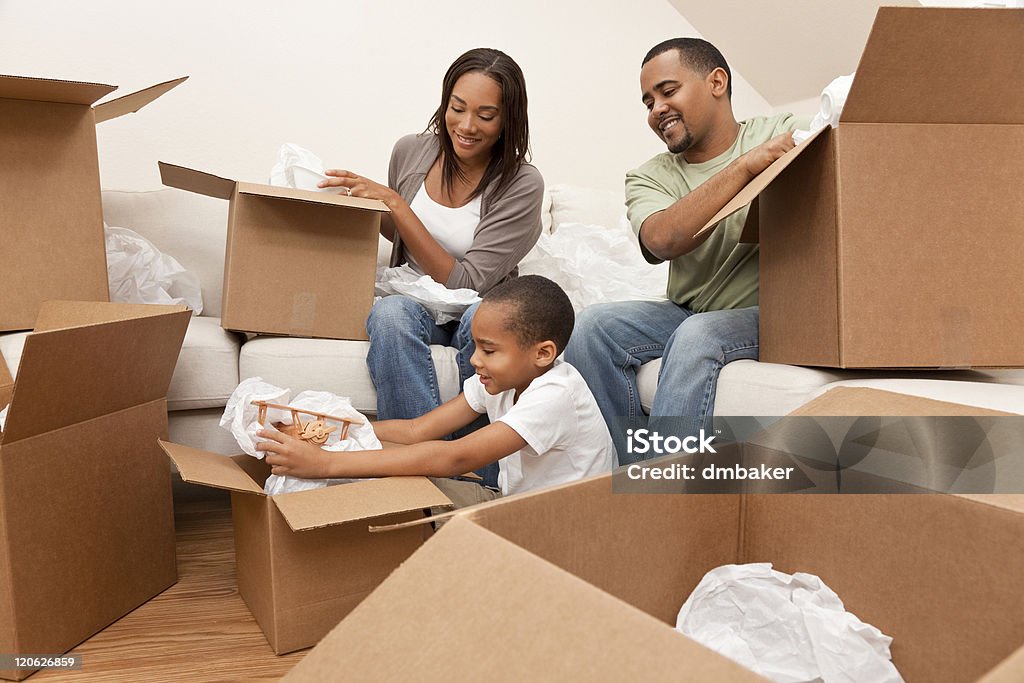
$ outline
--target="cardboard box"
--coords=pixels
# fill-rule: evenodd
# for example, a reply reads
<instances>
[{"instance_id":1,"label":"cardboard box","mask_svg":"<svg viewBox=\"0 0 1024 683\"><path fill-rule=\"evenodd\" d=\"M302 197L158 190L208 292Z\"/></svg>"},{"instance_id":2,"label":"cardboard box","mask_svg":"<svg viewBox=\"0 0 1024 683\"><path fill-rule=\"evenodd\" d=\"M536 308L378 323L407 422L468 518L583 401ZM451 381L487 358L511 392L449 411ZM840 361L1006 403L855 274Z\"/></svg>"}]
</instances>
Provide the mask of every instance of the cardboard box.
<instances>
[{"instance_id":1,"label":"cardboard box","mask_svg":"<svg viewBox=\"0 0 1024 683\"><path fill-rule=\"evenodd\" d=\"M1017 342L1024 334L1024 291L1017 283L1024 255L1024 191L1024 90L1009 85L1019 81L1020 61L1006 56L1019 53L1024 40L1024 9L879 8L838 127L827 130L783 156L742 190L708 225L758 198L760 243L760 359L767 362L849 368L916 367L1024 367L1024 347Z\"/></svg>"},{"instance_id":2,"label":"cardboard box","mask_svg":"<svg viewBox=\"0 0 1024 683\"><path fill-rule=\"evenodd\" d=\"M478 652L492 656L486 676L494 680L583 680L764 681L759 676L673 631L678 610L706 572L728 563L771 562L779 571L815 573L834 589L850 611L893 638L892 659L907 682L977 681L996 667L1007 682L1024 677L1024 559L1024 496L884 495L672 495L612 494L611 474L578 483L488 503L460 512L327 636L284 680L333 681L341 670L351 680L465 680L479 675Z\"/></svg>"},{"instance_id":3,"label":"cardboard box","mask_svg":"<svg viewBox=\"0 0 1024 683\"><path fill-rule=\"evenodd\" d=\"M195 170L160 162L161 177L165 185L230 201L222 305L222 325L225 329L292 336L366 340L365 322L372 306L381 214L388 211L384 203L374 200L230 180Z\"/></svg>"},{"instance_id":4,"label":"cardboard box","mask_svg":"<svg viewBox=\"0 0 1024 683\"><path fill-rule=\"evenodd\" d=\"M35 332L26 338L4 431L0 436L0 653L62 654L176 582L175 544L170 471L156 440L167 432L166 393L191 313L184 306L151 306L86 302L45 302L41 307ZM1 670L0 677L18 680L30 674L28 670Z\"/></svg>"},{"instance_id":5,"label":"cardboard box","mask_svg":"<svg viewBox=\"0 0 1024 683\"><path fill-rule=\"evenodd\" d=\"M3 275L3 296L0 302L0 331L32 329L41 302L50 299L66 299L104 301L109 300L95 124L136 111L187 79L178 78L92 107L95 102L117 88L111 85L0 75L0 175L0 232L3 236L3 247L0 251L0 271Z\"/></svg>"},{"instance_id":6,"label":"cardboard box","mask_svg":"<svg viewBox=\"0 0 1024 683\"><path fill-rule=\"evenodd\" d=\"M419 525L387 534L369 534L367 520L380 524L393 524L424 517L424 508L452 504L426 477L398 477L368 480L295 493L266 496L262 487L270 471L263 461L246 455L228 457L162 441L161 446L178 468L184 481L231 491L239 592L263 631L277 655L312 646L426 540L431 533L429 525Z\"/></svg>"}]
</instances>

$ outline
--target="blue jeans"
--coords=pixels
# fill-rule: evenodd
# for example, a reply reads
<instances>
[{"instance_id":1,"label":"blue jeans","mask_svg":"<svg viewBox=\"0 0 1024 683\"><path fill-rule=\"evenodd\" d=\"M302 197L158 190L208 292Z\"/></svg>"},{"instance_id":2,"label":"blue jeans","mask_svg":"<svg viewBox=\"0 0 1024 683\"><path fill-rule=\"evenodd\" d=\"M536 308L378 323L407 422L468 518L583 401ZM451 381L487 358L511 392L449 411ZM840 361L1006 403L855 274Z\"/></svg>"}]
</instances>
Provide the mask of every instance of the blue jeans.
<instances>
[{"instance_id":1,"label":"blue jeans","mask_svg":"<svg viewBox=\"0 0 1024 683\"><path fill-rule=\"evenodd\" d=\"M371 342L366 363L377 393L377 419L412 419L423 415L441 405L437 375L429 348L432 344L452 346L458 350L457 360L460 377L459 386L475 372L469 361L475 349L471 333L471 322L478 304L467 309L460 321L437 326L431 313L410 298L394 294L375 302L367 320L366 329ZM477 471L488 485L497 486L497 463ZM457 432L456 437L488 423L485 417L468 429Z\"/></svg>"},{"instance_id":2,"label":"blue jeans","mask_svg":"<svg viewBox=\"0 0 1024 683\"><path fill-rule=\"evenodd\" d=\"M756 359L758 355L758 307L696 313L669 301L632 301L596 305L586 308L578 317L564 357L583 375L595 397L615 442L621 466L641 458L627 452L625 446L625 428L646 426L648 422L641 405L636 378L637 371L643 363L662 357L658 386L651 409L650 428L656 430L656 417L675 417L673 424L686 424L685 431L695 434L702 428L711 433L717 382L722 366L737 359Z\"/></svg>"}]
</instances>

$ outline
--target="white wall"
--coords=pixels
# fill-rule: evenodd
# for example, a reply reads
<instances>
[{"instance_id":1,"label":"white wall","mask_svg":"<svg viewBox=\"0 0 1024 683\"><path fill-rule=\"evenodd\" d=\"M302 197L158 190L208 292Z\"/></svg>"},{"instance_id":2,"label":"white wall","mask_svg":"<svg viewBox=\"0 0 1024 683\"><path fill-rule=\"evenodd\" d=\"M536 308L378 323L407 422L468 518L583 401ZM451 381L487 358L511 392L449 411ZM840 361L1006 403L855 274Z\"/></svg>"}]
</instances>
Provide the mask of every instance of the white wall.
<instances>
[{"instance_id":1,"label":"white wall","mask_svg":"<svg viewBox=\"0 0 1024 683\"><path fill-rule=\"evenodd\" d=\"M646 126L638 85L639 60L651 45L670 36L698 34L666 0L519 0L437 1L185 0L93 0L75 3L55 0L0 0L0 72L120 84L122 94L187 73L189 81L140 112L98 126L103 187L152 190L161 187L155 161L166 160L245 180L265 181L282 142L295 142L313 150L330 166L347 168L384 181L391 145L403 133L421 131L438 103L443 72L456 56L470 47L487 46L505 50L521 64L528 82L534 161L549 183L571 183L621 191L623 173L664 148ZM734 107L739 118L769 112L769 105L737 74L734 85Z\"/></svg>"}]
</instances>

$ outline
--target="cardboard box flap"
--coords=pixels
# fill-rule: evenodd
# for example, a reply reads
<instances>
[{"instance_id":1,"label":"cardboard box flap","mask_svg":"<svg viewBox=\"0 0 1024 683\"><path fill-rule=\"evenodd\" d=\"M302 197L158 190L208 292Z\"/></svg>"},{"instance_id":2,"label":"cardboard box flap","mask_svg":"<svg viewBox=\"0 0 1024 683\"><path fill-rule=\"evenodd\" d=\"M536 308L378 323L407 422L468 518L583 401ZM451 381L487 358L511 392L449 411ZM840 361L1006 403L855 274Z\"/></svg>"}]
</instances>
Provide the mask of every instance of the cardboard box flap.
<instances>
[{"instance_id":1,"label":"cardboard box flap","mask_svg":"<svg viewBox=\"0 0 1024 683\"><path fill-rule=\"evenodd\" d=\"M163 184L172 187L220 199L231 199L236 185L235 181L192 169L159 161L158 165Z\"/></svg>"},{"instance_id":2,"label":"cardboard box flap","mask_svg":"<svg viewBox=\"0 0 1024 683\"><path fill-rule=\"evenodd\" d=\"M185 305L163 305L49 300L41 304L33 332L39 332L111 322L153 317L190 311Z\"/></svg>"},{"instance_id":3,"label":"cardboard box flap","mask_svg":"<svg viewBox=\"0 0 1024 683\"><path fill-rule=\"evenodd\" d=\"M185 76L158 84L130 94L94 106L95 120L98 123L137 111L183 82L189 77Z\"/></svg>"},{"instance_id":4,"label":"cardboard box flap","mask_svg":"<svg viewBox=\"0 0 1024 683\"><path fill-rule=\"evenodd\" d=\"M942 401L866 387L835 387L789 414L793 416L893 416L900 417L923 416L1014 416L1012 413Z\"/></svg>"},{"instance_id":5,"label":"cardboard box flap","mask_svg":"<svg viewBox=\"0 0 1024 683\"><path fill-rule=\"evenodd\" d=\"M396 680L449 681L466 679L472 659L467 659L466 643L501 643L500 680L651 680L745 682L766 680L683 636L666 624L461 517L456 517L397 569L310 652L284 679L290 681L334 681L340 671L353 680Z\"/></svg>"},{"instance_id":6,"label":"cardboard box flap","mask_svg":"<svg viewBox=\"0 0 1024 683\"><path fill-rule=\"evenodd\" d=\"M695 234L700 235L713 228L716 224L749 204L800 154L811 145L813 141L829 129L825 127L815 132L801 144L796 146L774 162L767 168L755 177L744 187ZM749 225L745 227L743 241L752 241L754 233Z\"/></svg>"},{"instance_id":7,"label":"cardboard box flap","mask_svg":"<svg viewBox=\"0 0 1024 683\"><path fill-rule=\"evenodd\" d=\"M199 484L225 490L264 495L263 488L259 485L230 457L166 441L160 440L159 445L175 464L184 482Z\"/></svg>"},{"instance_id":8,"label":"cardboard box flap","mask_svg":"<svg viewBox=\"0 0 1024 683\"><path fill-rule=\"evenodd\" d=\"M14 381L4 357L0 354L0 410L9 405L13 393Z\"/></svg>"},{"instance_id":9,"label":"cardboard box flap","mask_svg":"<svg viewBox=\"0 0 1024 683\"><path fill-rule=\"evenodd\" d=\"M4 435L6 444L163 398L166 394L190 317L190 312L182 307L159 307L165 310L159 315L32 333L26 337Z\"/></svg>"},{"instance_id":10,"label":"cardboard box flap","mask_svg":"<svg viewBox=\"0 0 1024 683\"><path fill-rule=\"evenodd\" d=\"M437 506L449 506L452 502L425 477L388 477L326 487L317 490L277 495L271 497L293 531L303 531L386 515Z\"/></svg>"},{"instance_id":11,"label":"cardboard box flap","mask_svg":"<svg viewBox=\"0 0 1024 683\"><path fill-rule=\"evenodd\" d=\"M261 184L238 182L239 193L250 195L279 198L318 204L329 204L359 209L383 212L390 212L387 206L379 200L357 197L351 197L343 195Z\"/></svg>"},{"instance_id":12,"label":"cardboard box flap","mask_svg":"<svg viewBox=\"0 0 1024 683\"><path fill-rule=\"evenodd\" d=\"M103 84L71 81L55 79L36 78L8 75L0 75L0 98L84 105L90 105L116 89L117 86Z\"/></svg>"},{"instance_id":13,"label":"cardboard box flap","mask_svg":"<svg viewBox=\"0 0 1024 683\"><path fill-rule=\"evenodd\" d=\"M1024 124L1024 88L1018 87L1024 67L1024 9L983 9L882 7L878 11L841 116L841 122L883 123L945 123Z\"/></svg>"}]
</instances>

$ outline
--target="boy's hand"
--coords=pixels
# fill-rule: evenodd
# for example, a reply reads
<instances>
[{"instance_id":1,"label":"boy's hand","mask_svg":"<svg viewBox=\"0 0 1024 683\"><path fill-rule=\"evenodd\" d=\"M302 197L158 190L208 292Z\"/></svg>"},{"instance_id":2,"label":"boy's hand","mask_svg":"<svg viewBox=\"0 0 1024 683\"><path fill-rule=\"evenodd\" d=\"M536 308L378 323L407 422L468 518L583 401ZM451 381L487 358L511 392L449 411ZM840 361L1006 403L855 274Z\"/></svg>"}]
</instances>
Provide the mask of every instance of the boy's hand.
<instances>
[{"instance_id":1,"label":"boy's hand","mask_svg":"<svg viewBox=\"0 0 1024 683\"><path fill-rule=\"evenodd\" d=\"M283 475L308 479L329 478L329 454L313 444L272 429L264 429L257 432L257 435L270 440L257 443L255 449L266 452L265 460L271 467L272 474Z\"/></svg>"}]
</instances>

